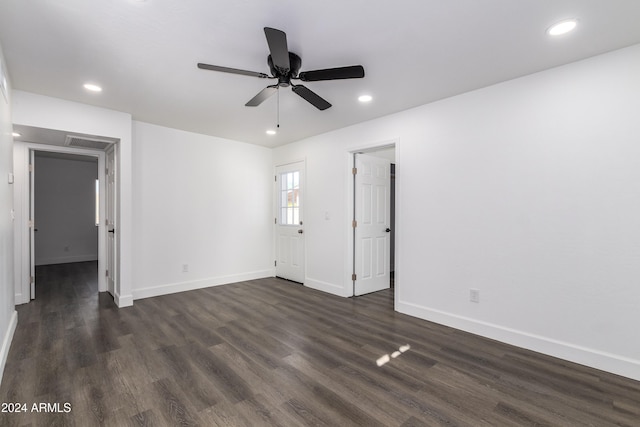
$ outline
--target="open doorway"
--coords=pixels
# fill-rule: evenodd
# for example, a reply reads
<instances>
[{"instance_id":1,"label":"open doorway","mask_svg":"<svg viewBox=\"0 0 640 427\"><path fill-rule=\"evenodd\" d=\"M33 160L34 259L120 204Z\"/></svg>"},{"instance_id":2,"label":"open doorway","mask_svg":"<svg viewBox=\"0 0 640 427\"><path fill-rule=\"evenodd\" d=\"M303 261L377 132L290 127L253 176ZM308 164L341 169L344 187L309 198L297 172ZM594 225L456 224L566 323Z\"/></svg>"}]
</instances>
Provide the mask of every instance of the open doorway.
<instances>
[{"instance_id":1,"label":"open doorway","mask_svg":"<svg viewBox=\"0 0 640 427\"><path fill-rule=\"evenodd\" d=\"M353 152L353 206L352 236L353 248L353 296L357 296L389 289L390 294L395 294L395 173L396 164L395 144Z\"/></svg>"},{"instance_id":2,"label":"open doorway","mask_svg":"<svg viewBox=\"0 0 640 427\"><path fill-rule=\"evenodd\" d=\"M100 221L99 202L98 157L43 151L34 151L34 184L35 254L35 266L76 262L98 261L98 226Z\"/></svg>"},{"instance_id":3,"label":"open doorway","mask_svg":"<svg viewBox=\"0 0 640 427\"><path fill-rule=\"evenodd\" d=\"M36 265L66 265L76 262L90 262L97 268L96 280L98 292L110 291L112 296L116 295L117 281L110 290L107 285L107 267L109 258L118 266L117 248L113 247L114 257L108 258L106 213L107 199L112 198L111 203L117 206L118 196L116 191L107 192L106 151L118 146L119 139L18 125L13 128L21 135L14 140L14 168L16 180L14 194L16 252L18 256L15 283L16 304L28 303L35 295ZM82 209L56 193L64 186L59 180L67 180L66 187L73 189L78 177L68 177L70 170L83 163L91 170L91 176L85 184L84 193L88 200ZM85 232L68 229L65 224L73 223L73 211L85 210ZM53 178L47 179L48 170L55 162L60 167L52 172ZM42 182L37 195L35 186L37 178L43 178ZM52 225L50 221L56 217L64 222ZM46 197L55 201L47 207ZM40 213L36 215L36 205L40 205ZM65 208L60 212L52 212L58 208ZM45 169L38 173L43 164ZM77 193L77 189L67 193ZM81 220L75 220L76 225Z\"/></svg>"},{"instance_id":4,"label":"open doorway","mask_svg":"<svg viewBox=\"0 0 640 427\"><path fill-rule=\"evenodd\" d=\"M35 278L31 292L31 299L52 293L64 294L69 293L98 294L98 228L100 224L100 187L98 177L98 157L50 151L33 150L32 176L33 184L32 206L34 223L34 258ZM82 280L65 280L70 272L83 271Z\"/></svg>"},{"instance_id":5,"label":"open doorway","mask_svg":"<svg viewBox=\"0 0 640 427\"><path fill-rule=\"evenodd\" d=\"M33 184L32 205L34 224L33 228L34 236L33 260L35 271L35 278L30 298L35 299L39 289L42 289L42 284L36 288L40 278L48 272L59 270L60 265L82 264L84 269L92 272L90 281L97 294L98 258L98 229L100 222L100 198L98 174L98 157L58 152L33 150L32 176Z\"/></svg>"}]
</instances>

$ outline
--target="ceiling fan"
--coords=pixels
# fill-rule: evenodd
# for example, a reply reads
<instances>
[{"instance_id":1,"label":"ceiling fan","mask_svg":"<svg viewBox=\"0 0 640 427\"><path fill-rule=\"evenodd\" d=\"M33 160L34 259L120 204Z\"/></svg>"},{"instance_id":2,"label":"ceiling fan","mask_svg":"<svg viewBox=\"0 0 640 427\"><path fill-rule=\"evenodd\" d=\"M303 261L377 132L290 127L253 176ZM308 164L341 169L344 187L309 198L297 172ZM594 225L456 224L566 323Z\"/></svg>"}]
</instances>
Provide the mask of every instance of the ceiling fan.
<instances>
[{"instance_id":1,"label":"ceiling fan","mask_svg":"<svg viewBox=\"0 0 640 427\"><path fill-rule=\"evenodd\" d=\"M264 30L270 52L267 59L271 72L271 76L264 73L250 71L201 63L197 64L198 68L208 70L272 79L278 79L277 83L266 87L244 105L247 106L258 106L268 98L277 92L280 87L291 87L294 92L320 110L324 110L331 107L330 103L303 85L293 84L290 80L300 80L304 82L358 78L364 78L364 68L359 65L299 72L301 65L301 59L297 54L288 51L286 34L281 30L265 27Z\"/></svg>"}]
</instances>

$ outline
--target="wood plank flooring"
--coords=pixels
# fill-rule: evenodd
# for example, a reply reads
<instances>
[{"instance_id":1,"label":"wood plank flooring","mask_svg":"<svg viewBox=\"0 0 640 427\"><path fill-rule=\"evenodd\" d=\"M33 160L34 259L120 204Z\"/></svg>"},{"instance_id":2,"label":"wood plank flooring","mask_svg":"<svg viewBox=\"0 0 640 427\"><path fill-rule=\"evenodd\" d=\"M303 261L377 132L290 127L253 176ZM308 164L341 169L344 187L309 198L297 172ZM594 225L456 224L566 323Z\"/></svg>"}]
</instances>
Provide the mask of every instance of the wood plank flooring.
<instances>
[{"instance_id":1,"label":"wood plank flooring","mask_svg":"<svg viewBox=\"0 0 640 427\"><path fill-rule=\"evenodd\" d=\"M0 426L66 425L71 426L436 426L640 426L640 383L468 334L394 312L391 292L385 291L353 299L335 297L275 278L251 281L136 301L133 307L117 310L110 296L98 293L95 263L80 263L37 268L38 299L18 308L19 321L0 388L0 402L26 404L27 412L0 414ZM406 345L411 348L380 367L375 360ZM49 412L32 411L33 404L50 403ZM65 413L64 403L70 404L71 412Z\"/></svg>"}]
</instances>

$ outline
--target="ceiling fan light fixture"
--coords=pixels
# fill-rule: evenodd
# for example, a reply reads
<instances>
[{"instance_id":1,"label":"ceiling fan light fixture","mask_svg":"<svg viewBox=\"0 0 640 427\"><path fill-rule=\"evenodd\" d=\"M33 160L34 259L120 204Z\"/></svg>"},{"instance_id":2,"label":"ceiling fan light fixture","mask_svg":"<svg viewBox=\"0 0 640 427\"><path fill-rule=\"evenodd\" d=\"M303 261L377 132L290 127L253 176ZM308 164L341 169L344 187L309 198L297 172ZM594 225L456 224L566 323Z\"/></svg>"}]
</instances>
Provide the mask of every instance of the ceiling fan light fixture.
<instances>
[{"instance_id":1,"label":"ceiling fan light fixture","mask_svg":"<svg viewBox=\"0 0 640 427\"><path fill-rule=\"evenodd\" d=\"M577 24L577 19L569 19L557 23L548 28L547 33L552 36L557 36L565 34L570 32L576 28Z\"/></svg>"},{"instance_id":2,"label":"ceiling fan light fixture","mask_svg":"<svg viewBox=\"0 0 640 427\"><path fill-rule=\"evenodd\" d=\"M358 101L362 103L366 103L371 102L373 98L372 97L371 95L362 95L358 97Z\"/></svg>"},{"instance_id":3,"label":"ceiling fan light fixture","mask_svg":"<svg viewBox=\"0 0 640 427\"><path fill-rule=\"evenodd\" d=\"M86 83L82 86L87 90L93 92L101 92L102 90L103 89L99 86L95 84L90 83Z\"/></svg>"}]
</instances>

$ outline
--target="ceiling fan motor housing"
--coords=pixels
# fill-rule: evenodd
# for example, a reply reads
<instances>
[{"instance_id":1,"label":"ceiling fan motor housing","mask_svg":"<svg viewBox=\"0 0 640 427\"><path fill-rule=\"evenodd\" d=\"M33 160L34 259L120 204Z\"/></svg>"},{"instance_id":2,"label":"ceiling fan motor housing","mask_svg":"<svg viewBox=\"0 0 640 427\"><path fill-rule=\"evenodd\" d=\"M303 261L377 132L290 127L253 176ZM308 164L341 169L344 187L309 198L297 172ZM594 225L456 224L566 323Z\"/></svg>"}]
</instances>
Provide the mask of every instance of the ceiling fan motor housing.
<instances>
[{"instance_id":1,"label":"ceiling fan motor housing","mask_svg":"<svg viewBox=\"0 0 640 427\"><path fill-rule=\"evenodd\" d=\"M296 53L289 52L289 59L290 69L282 69L275 66L272 59L271 55L268 56L267 61L272 74L275 77L279 79L278 85L282 87L286 87L290 86L290 80L297 77L299 71L301 66L301 59Z\"/></svg>"}]
</instances>

